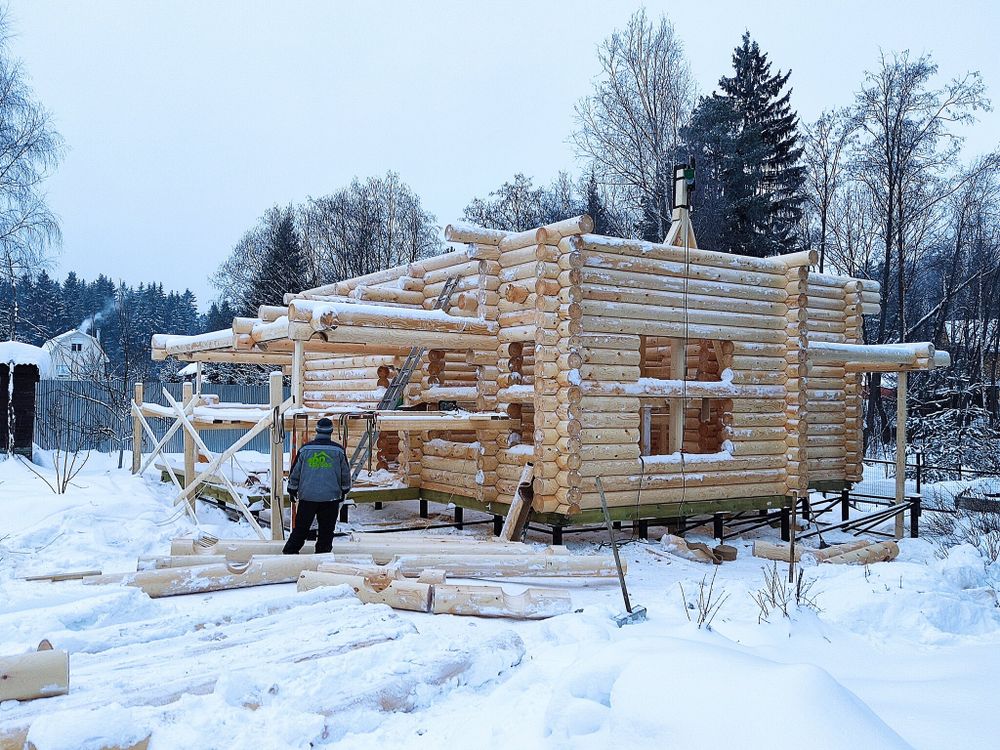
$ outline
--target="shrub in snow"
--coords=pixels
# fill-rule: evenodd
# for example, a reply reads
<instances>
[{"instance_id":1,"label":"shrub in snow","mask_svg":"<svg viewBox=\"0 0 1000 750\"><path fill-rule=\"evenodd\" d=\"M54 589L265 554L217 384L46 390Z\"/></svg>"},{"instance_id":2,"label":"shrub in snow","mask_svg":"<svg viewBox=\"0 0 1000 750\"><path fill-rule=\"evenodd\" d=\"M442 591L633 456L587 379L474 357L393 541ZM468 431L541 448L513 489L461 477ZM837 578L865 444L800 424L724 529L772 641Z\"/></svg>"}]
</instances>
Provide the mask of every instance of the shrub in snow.
<instances>
[{"instance_id":1,"label":"shrub in snow","mask_svg":"<svg viewBox=\"0 0 1000 750\"><path fill-rule=\"evenodd\" d=\"M710 580L705 575L698 585L698 596L696 601L688 602L682 583L678 582L685 613L689 621L692 621L691 612L697 610L697 625L700 630L703 626L710 631L712 622L729 596L723 588L716 589L715 582L718 570L716 568Z\"/></svg>"},{"instance_id":2,"label":"shrub in snow","mask_svg":"<svg viewBox=\"0 0 1000 750\"><path fill-rule=\"evenodd\" d=\"M962 509L953 514L933 513L925 527L925 534L934 540L938 546L941 558L951 554L953 548L959 545L970 545L989 563L994 563L1000 560L1000 513L975 511Z\"/></svg>"},{"instance_id":3,"label":"shrub in snow","mask_svg":"<svg viewBox=\"0 0 1000 750\"><path fill-rule=\"evenodd\" d=\"M749 595L760 609L758 623L769 621L768 616L773 612L779 612L788 619L792 607L800 609L804 608L819 612L815 594L812 590L816 579L806 579L801 568L794 584L790 583L784 575L779 573L777 561L770 567L763 567L764 586Z\"/></svg>"},{"instance_id":4,"label":"shrub in snow","mask_svg":"<svg viewBox=\"0 0 1000 750\"><path fill-rule=\"evenodd\" d=\"M946 408L930 416L919 415L910 417L907 421L908 439L923 451L925 458L924 481L933 482L954 478L952 469L956 467L978 471L1000 473L1000 432L991 425L991 415L987 410L976 406L969 406L962 409Z\"/></svg>"}]
</instances>

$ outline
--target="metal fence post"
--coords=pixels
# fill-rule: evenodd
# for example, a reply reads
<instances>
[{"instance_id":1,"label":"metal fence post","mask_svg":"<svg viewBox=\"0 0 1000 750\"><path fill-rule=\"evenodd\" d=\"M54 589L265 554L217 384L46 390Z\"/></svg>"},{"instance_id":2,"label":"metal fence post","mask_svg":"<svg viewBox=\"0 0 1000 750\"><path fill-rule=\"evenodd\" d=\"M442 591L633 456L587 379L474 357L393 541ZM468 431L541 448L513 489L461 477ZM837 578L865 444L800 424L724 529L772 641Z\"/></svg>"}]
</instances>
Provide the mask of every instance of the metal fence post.
<instances>
[{"instance_id":1,"label":"metal fence post","mask_svg":"<svg viewBox=\"0 0 1000 750\"><path fill-rule=\"evenodd\" d=\"M910 497L910 538L919 538L919 518L921 514L921 505L922 497L918 494Z\"/></svg>"}]
</instances>

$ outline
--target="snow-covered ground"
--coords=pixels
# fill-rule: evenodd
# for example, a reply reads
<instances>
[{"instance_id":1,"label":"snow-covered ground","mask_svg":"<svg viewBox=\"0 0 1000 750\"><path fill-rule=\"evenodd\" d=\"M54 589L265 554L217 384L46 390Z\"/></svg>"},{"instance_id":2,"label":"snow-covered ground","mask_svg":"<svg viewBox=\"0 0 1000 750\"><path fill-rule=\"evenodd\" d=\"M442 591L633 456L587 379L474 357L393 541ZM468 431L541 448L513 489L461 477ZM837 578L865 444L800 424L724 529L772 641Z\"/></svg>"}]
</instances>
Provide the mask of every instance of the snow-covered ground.
<instances>
[{"instance_id":1,"label":"snow-covered ground","mask_svg":"<svg viewBox=\"0 0 1000 750\"><path fill-rule=\"evenodd\" d=\"M537 623L400 613L379 605L362 605L343 587L298 594L293 584L156 600L130 588L21 581L24 576L61 570L133 571L139 555L166 554L172 538L194 532L192 522L171 506L169 486L116 469L112 459L95 454L65 496L57 496L16 460L0 464L0 656L33 649L43 637L71 653L71 690L69 696L0 704L0 733L26 726L39 750L77 750L129 744L151 734L150 750L173 748L441 747L532 748L680 747L716 743L741 747L996 748L1000 717L991 707L1000 670L1000 567L966 544L943 554L928 540L903 540L899 559L868 567L806 566L819 612L793 609L790 619L773 612L765 622L751 595L763 586L765 562L749 554L753 538L776 539L771 528L736 541L740 557L717 568L670 556L656 542L628 541L623 550L632 600L648 608L648 622L617 628L610 617L623 609L616 580L503 582L514 593L527 584L556 586L571 591L577 612ZM710 630L696 627L697 611L684 606L697 598L699 582L716 571L715 594L726 597ZM352 513L352 527L416 519L415 504L404 503L376 511L363 505ZM199 511L203 530L223 538L253 536L250 528L205 505ZM600 534L568 535L573 551L594 551ZM483 535L487 527L436 533Z\"/></svg>"}]
</instances>

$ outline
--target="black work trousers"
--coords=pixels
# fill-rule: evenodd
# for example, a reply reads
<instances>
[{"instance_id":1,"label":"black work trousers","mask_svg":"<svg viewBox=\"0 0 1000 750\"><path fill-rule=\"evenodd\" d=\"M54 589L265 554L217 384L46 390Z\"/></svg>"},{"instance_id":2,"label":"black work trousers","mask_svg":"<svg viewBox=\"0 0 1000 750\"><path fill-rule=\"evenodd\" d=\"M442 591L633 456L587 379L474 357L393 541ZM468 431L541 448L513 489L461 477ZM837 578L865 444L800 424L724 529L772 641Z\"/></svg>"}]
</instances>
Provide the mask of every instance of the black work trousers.
<instances>
[{"instance_id":1,"label":"black work trousers","mask_svg":"<svg viewBox=\"0 0 1000 750\"><path fill-rule=\"evenodd\" d=\"M314 520L318 518L318 531L315 549L316 553L329 553L332 549L332 542L339 511L340 503L335 501L314 502L310 501L298 501L298 505L293 528L283 549L283 554L298 554L306 540L307 534Z\"/></svg>"}]
</instances>

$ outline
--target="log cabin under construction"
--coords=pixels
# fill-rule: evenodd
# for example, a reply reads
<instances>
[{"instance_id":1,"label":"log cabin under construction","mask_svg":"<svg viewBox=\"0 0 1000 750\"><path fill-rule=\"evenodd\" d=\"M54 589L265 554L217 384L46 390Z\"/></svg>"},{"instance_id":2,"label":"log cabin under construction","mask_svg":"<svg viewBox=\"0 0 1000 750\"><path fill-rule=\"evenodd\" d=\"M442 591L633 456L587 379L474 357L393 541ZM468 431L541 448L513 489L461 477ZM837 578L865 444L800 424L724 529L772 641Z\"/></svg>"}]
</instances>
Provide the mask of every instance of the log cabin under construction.
<instances>
[{"instance_id":1,"label":"log cabin under construction","mask_svg":"<svg viewBox=\"0 0 1000 750\"><path fill-rule=\"evenodd\" d=\"M153 358L199 362L255 363L280 367L291 382L290 398L255 408L215 403L193 391L171 410L136 398L136 420L186 413L184 431L239 426L251 429L265 413L308 440L306 421L328 415L347 432L349 456L365 435L373 441L371 467L390 470L398 497L419 497L503 516L513 501L525 463L533 463L533 518L559 527L600 518L599 476L614 518L661 519L785 507L814 489L841 490L862 479L862 372L924 370L949 364L947 355L927 343L870 346L863 344L862 318L879 312L880 290L876 281L816 273L814 251L758 259L698 248L680 184L670 233L662 244L592 234L593 221L586 215L528 231L507 233L458 223L446 227L445 237L459 248L411 264L284 295L283 305L260 307L257 318L236 318L231 329L195 336L154 335ZM415 346L420 356L398 403L384 404L385 394ZM195 445L183 485L193 482ZM279 441L274 468L286 468ZM279 482L272 502L281 502Z\"/></svg>"}]
</instances>

